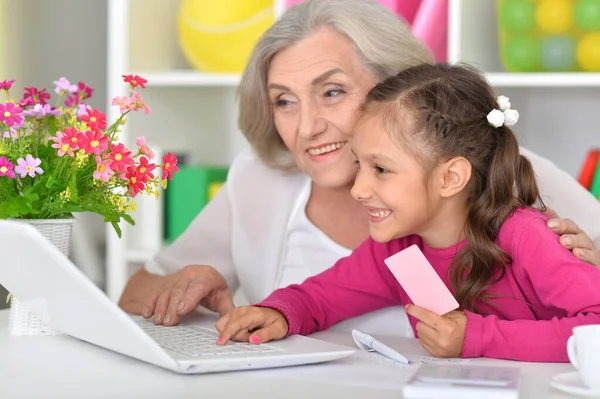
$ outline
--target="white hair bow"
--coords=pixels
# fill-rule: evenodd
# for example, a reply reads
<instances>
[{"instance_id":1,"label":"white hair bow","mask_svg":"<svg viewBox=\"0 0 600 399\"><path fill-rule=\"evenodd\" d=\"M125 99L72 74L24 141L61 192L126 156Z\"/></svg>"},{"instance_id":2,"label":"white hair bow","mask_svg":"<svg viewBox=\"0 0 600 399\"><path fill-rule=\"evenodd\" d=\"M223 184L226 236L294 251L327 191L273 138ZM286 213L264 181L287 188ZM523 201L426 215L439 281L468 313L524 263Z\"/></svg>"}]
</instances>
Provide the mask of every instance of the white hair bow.
<instances>
[{"instance_id":1,"label":"white hair bow","mask_svg":"<svg viewBox=\"0 0 600 399\"><path fill-rule=\"evenodd\" d=\"M496 100L499 107L499 109L494 109L488 113L487 117L488 123L496 128L505 125L510 126L515 125L519 118L519 114L517 110L510 109L511 104L508 97L504 96L498 96Z\"/></svg>"}]
</instances>

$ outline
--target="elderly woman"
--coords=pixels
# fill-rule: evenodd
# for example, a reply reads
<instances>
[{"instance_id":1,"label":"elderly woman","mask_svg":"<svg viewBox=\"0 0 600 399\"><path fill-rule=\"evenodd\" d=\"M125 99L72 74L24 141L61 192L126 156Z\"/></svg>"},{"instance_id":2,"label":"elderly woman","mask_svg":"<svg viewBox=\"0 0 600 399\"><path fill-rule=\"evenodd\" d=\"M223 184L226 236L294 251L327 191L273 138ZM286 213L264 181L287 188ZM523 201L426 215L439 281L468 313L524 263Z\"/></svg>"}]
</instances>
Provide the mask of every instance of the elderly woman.
<instances>
[{"instance_id":1,"label":"elderly woman","mask_svg":"<svg viewBox=\"0 0 600 399\"><path fill-rule=\"evenodd\" d=\"M359 108L367 92L379 81L407 67L434 60L427 48L411 34L410 28L384 7L371 0L309 0L289 9L258 41L240 84L240 127L253 149L240 154L231 166L226 184L177 241L159 253L130 279L119 304L126 311L143 315L158 324L174 325L199 304L222 315L233 309L232 292L238 292L236 303L258 302L277 288L297 283L330 267L339 259L346 256L369 236L368 219L363 207L351 198L350 191L357 171L347 141L353 130ZM545 203L562 216L569 216L596 240L600 240L600 204L571 178L548 161L523 149L537 173ZM391 308L344 322L342 327L359 326L368 332L413 336L404 309ZM553 219L548 226L562 235L561 242L577 256L591 263L600 262L600 258L591 240L571 220Z\"/></svg>"}]
</instances>

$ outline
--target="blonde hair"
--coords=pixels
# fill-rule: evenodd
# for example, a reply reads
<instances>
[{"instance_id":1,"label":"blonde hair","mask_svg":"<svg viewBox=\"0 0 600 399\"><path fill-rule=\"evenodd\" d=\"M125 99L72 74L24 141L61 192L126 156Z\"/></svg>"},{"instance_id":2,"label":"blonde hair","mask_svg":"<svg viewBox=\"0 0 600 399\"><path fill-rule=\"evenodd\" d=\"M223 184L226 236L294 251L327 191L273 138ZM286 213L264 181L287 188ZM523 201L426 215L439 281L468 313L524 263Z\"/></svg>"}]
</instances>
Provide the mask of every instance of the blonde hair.
<instances>
[{"instance_id":1,"label":"blonde hair","mask_svg":"<svg viewBox=\"0 0 600 399\"><path fill-rule=\"evenodd\" d=\"M274 122L273 108L267 91L267 78L270 62L278 52L292 46L320 28L328 28L345 36L354 43L357 53L365 67L380 81L406 68L424 63L434 63L434 58L428 48L412 34L409 26L397 16L374 0L307 0L288 9L259 39L242 76L238 92L240 104L239 127L256 153L265 164L273 168L284 170L293 170L295 166L292 155L286 147L276 129Z\"/></svg>"}]
</instances>

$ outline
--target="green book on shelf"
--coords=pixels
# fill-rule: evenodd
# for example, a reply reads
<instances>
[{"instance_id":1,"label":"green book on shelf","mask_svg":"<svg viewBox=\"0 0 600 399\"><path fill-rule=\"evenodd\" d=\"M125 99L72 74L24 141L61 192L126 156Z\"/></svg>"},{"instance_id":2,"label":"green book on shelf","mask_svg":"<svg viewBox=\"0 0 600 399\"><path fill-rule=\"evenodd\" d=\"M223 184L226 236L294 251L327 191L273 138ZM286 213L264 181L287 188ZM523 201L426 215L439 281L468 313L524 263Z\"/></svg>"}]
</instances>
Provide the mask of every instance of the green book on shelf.
<instances>
[{"instance_id":1,"label":"green book on shelf","mask_svg":"<svg viewBox=\"0 0 600 399\"><path fill-rule=\"evenodd\" d=\"M176 239L182 234L192 221L216 194L226 179L227 175L227 169L220 167L196 166L180 166L179 172L175 174L166 191L165 206L165 238L168 243L172 243Z\"/></svg>"},{"instance_id":2,"label":"green book on shelf","mask_svg":"<svg viewBox=\"0 0 600 399\"><path fill-rule=\"evenodd\" d=\"M600 163L599 161L596 167L594 175L590 189L590 191L594 196L595 198L600 199Z\"/></svg>"}]
</instances>

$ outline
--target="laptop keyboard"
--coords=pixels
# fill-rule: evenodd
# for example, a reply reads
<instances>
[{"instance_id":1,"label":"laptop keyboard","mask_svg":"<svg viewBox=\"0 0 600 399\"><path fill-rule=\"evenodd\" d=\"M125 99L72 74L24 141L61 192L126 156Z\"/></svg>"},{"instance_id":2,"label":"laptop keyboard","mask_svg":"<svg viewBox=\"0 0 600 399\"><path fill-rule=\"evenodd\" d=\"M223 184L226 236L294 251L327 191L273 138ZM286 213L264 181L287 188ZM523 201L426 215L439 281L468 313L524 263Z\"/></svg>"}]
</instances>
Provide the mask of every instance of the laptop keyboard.
<instances>
[{"instance_id":1,"label":"laptop keyboard","mask_svg":"<svg viewBox=\"0 0 600 399\"><path fill-rule=\"evenodd\" d=\"M259 345L247 343L242 343L230 341L225 345L216 345L216 341L219 336L216 331L205 328L181 324L174 327L169 327L161 325L156 325L146 322L140 322L140 327L154 339L161 347L189 357L200 357L220 355L252 355L279 352L284 352L283 350L266 344Z\"/></svg>"}]
</instances>

